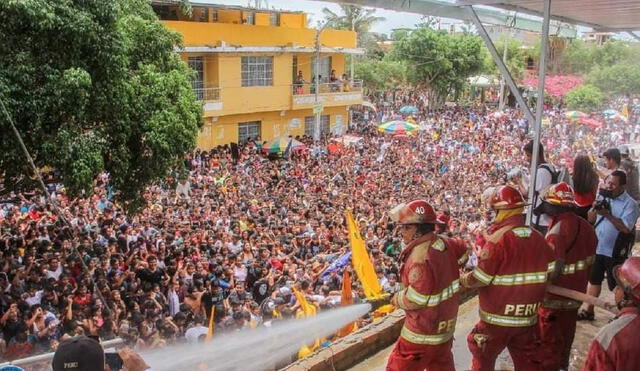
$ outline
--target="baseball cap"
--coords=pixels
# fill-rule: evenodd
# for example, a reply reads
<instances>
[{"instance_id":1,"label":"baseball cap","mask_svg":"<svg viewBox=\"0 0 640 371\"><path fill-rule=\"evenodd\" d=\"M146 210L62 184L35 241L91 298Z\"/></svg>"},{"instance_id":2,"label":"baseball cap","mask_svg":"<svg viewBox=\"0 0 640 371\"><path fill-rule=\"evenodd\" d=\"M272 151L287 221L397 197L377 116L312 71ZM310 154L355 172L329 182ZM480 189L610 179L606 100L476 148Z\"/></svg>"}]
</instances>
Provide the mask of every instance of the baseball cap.
<instances>
[{"instance_id":1,"label":"baseball cap","mask_svg":"<svg viewBox=\"0 0 640 371\"><path fill-rule=\"evenodd\" d=\"M89 371L104 370L105 364L105 356L101 345L95 340L85 336L79 336L64 341L60 343L53 357L52 366L53 371Z\"/></svg>"},{"instance_id":2,"label":"baseball cap","mask_svg":"<svg viewBox=\"0 0 640 371\"><path fill-rule=\"evenodd\" d=\"M621 155L629 155L629 147L626 145L622 145L618 147L618 149Z\"/></svg>"}]
</instances>

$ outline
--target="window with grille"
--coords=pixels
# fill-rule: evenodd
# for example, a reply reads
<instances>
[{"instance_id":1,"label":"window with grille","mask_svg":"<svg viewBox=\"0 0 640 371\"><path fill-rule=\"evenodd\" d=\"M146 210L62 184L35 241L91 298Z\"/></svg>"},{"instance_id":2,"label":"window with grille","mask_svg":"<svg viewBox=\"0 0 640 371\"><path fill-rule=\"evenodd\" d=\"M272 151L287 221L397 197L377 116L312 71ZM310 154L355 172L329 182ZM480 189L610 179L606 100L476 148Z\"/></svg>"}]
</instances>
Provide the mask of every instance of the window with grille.
<instances>
[{"instance_id":1,"label":"window with grille","mask_svg":"<svg viewBox=\"0 0 640 371\"><path fill-rule=\"evenodd\" d=\"M305 121L304 134L309 137L314 137L315 114L314 116L306 116ZM320 131L321 135L325 135L329 134L330 128L330 115L322 115L320 122Z\"/></svg>"},{"instance_id":2,"label":"window with grille","mask_svg":"<svg viewBox=\"0 0 640 371\"><path fill-rule=\"evenodd\" d=\"M188 57L188 66L195 71L195 73L192 79L192 87L196 96L198 100L202 100L204 96L204 84L203 61L203 57Z\"/></svg>"},{"instance_id":3,"label":"window with grille","mask_svg":"<svg viewBox=\"0 0 640 371\"><path fill-rule=\"evenodd\" d=\"M244 122L238 124L238 140L241 144L245 142L250 138L255 139L261 135L261 121L253 121L251 122Z\"/></svg>"},{"instance_id":4,"label":"window with grille","mask_svg":"<svg viewBox=\"0 0 640 371\"><path fill-rule=\"evenodd\" d=\"M279 24L280 18L280 14L275 12L271 13L270 14L270 25L273 26L278 26Z\"/></svg>"},{"instance_id":5,"label":"window with grille","mask_svg":"<svg viewBox=\"0 0 640 371\"><path fill-rule=\"evenodd\" d=\"M256 86L273 86L273 57L269 56L266 57L262 56L243 56L241 59L241 71L242 85L243 87Z\"/></svg>"},{"instance_id":6,"label":"window with grille","mask_svg":"<svg viewBox=\"0 0 640 371\"><path fill-rule=\"evenodd\" d=\"M255 13L253 12L246 12L244 22L245 20L245 24L254 25L255 23Z\"/></svg>"}]
</instances>

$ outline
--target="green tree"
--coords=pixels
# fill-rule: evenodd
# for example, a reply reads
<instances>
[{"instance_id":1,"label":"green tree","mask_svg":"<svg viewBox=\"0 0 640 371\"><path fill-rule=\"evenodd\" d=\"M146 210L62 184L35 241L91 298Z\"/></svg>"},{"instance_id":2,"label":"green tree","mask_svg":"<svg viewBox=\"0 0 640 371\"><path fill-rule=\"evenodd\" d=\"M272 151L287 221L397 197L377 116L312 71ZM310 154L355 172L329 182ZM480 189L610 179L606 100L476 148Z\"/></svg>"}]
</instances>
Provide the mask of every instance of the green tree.
<instances>
[{"instance_id":1,"label":"green tree","mask_svg":"<svg viewBox=\"0 0 640 371\"><path fill-rule=\"evenodd\" d=\"M603 96L599 89L592 85L586 84L578 87L572 90L566 94L565 99L568 109L588 112L599 110L602 104Z\"/></svg>"},{"instance_id":2,"label":"green tree","mask_svg":"<svg viewBox=\"0 0 640 371\"><path fill-rule=\"evenodd\" d=\"M405 64L401 61L393 60L387 57L381 60L369 59L358 61L355 66L355 77L363 80L364 87L371 91L381 91L399 87L406 84L407 68Z\"/></svg>"},{"instance_id":3,"label":"green tree","mask_svg":"<svg viewBox=\"0 0 640 371\"><path fill-rule=\"evenodd\" d=\"M451 35L444 32L434 30L428 27L419 27L394 45L393 53L396 59L407 62L409 80L418 86L427 89L429 93L429 103L432 108L437 107L443 104L448 94L461 91L466 84L467 78L479 72L483 66L482 43L478 36L462 34Z\"/></svg>"},{"instance_id":4,"label":"green tree","mask_svg":"<svg viewBox=\"0 0 640 371\"><path fill-rule=\"evenodd\" d=\"M5 0L0 3L0 33L3 41L0 45L0 94L38 167L50 166L59 170L65 185L72 195L91 193L93 181L98 173L108 171L119 200L132 211L142 204L140 196L145 187L166 176L169 170L180 164L185 152L194 148L196 135L201 123L201 107L191 89L191 73L173 49L181 43L180 35L167 29L160 23L146 0ZM1 116L0 129L5 134L0 137L0 176L11 189L30 180L26 162L9 128L6 118Z\"/></svg>"},{"instance_id":5,"label":"green tree","mask_svg":"<svg viewBox=\"0 0 640 371\"><path fill-rule=\"evenodd\" d=\"M596 68L591 71L587 77L587 82L597 87L603 92L611 97L620 96L627 96L640 94L640 71L637 66L627 63L620 63L608 67Z\"/></svg>"},{"instance_id":6,"label":"green tree","mask_svg":"<svg viewBox=\"0 0 640 371\"><path fill-rule=\"evenodd\" d=\"M383 17L375 16L376 8L365 8L355 5L349 5L341 4L340 6L342 14L336 13L326 7L322 10L325 16L325 21L328 28L347 30L357 31L359 44L362 44L374 24L386 19Z\"/></svg>"},{"instance_id":7,"label":"green tree","mask_svg":"<svg viewBox=\"0 0 640 371\"><path fill-rule=\"evenodd\" d=\"M517 79L521 79L526 65L526 56L523 50L521 42L513 38L505 39L507 38L500 38L495 44L497 50L502 56L506 42L507 48L507 66L513 77ZM499 75L499 71L497 66L493 59L487 50L483 47L483 56L484 62L483 71L488 74L495 75Z\"/></svg>"}]
</instances>

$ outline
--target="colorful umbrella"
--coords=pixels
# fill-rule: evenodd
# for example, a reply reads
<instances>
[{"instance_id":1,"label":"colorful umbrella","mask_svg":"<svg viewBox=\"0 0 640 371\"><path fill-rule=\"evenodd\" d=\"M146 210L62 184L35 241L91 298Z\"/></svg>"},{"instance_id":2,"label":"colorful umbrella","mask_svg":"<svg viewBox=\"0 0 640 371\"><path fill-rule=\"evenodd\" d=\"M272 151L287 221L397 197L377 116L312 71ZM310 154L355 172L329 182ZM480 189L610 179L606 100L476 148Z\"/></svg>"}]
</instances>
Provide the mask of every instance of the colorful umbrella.
<instances>
[{"instance_id":1,"label":"colorful umbrella","mask_svg":"<svg viewBox=\"0 0 640 371\"><path fill-rule=\"evenodd\" d=\"M378 131L382 133L398 135L399 134L404 134L419 130L419 126L405 121L392 121L378 126Z\"/></svg>"},{"instance_id":2,"label":"colorful umbrella","mask_svg":"<svg viewBox=\"0 0 640 371\"><path fill-rule=\"evenodd\" d=\"M399 112L402 114L408 115L415 114L419 111L417 107L413 106L404 106L400 108Z\"/></svg>"},{"instance_id":3,"label":"colorful umbrella","mask_svg":"<svg viewBox=\"0 0 640 371\"><path fill-rule=\"evenodd\" d=\"M305 147L304 144L294 139L285 137L277 137L264 144L262 151L269 153L278 153L285 152L288 146L290 141L291 143L290 150L301 149Z\"/></svg>"},{"instance_id":4,"label":"colorful umbrella","mask_svg":"<svg viewBox=\"0 0 640 371\"><path fill-rule=\"evenodd\" d=\"M618 114L618 111L617 111L613 109L608 109L601 112L606 116L613 116Z\"/></svg>"},{"instance_id":5,"label":"colorful umbrella","mask_svg":"<svg viewBox=\"0 0 640 371\"><path fill-rule=\"evenodd\" d=\"M565 117L575 120L585 118L589 116L584 113L579 111L569 111L565 113Z\"/></svg>"},{"instance_id":6,"label":"colorful umbrella","mask_svg":"<svg viewBox=\"0 0 640 371\"><path fill-rule=\"evenodd\" d=\"M603 123L597 120L588 118L581 118L578 122L583 125L589 126L593 128L599 128L603 126Z\"/></svg>"}]
</instances>

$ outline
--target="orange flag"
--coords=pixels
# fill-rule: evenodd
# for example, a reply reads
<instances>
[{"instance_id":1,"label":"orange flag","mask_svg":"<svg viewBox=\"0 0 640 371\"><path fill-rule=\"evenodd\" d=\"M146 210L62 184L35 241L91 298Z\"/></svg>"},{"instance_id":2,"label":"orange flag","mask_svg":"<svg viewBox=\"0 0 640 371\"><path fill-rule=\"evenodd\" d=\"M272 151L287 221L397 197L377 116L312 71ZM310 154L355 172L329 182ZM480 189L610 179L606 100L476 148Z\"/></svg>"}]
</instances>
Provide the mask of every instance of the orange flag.
<instances>
[{"instance_id":1,"label":"orange flag","mask_svg":"<svg viewBox=\"0 0 640 371\"><path fill-rule=\"evenodd\" d=\"M343 275L342 289L341 298L341 306L347 306L353 304L353 298L352 291L351 278L349 270L345 268ZM343 337L354 331L358 329L356 322L352 322L341 329L337 333L337 337Z\"/></svg>"},{"instance_id":2,"label":"orange flag","mask_svg":"<svg viewBox=\"0 0 640 371\"><path fill-rule=\"evenodd\" d=\"M206 341L210 341L213 336L214 332L214 322L215 306L212 306L211 311L211 313L208 326L208 331L206 337Z\"/></svg>"}]
</instances>

